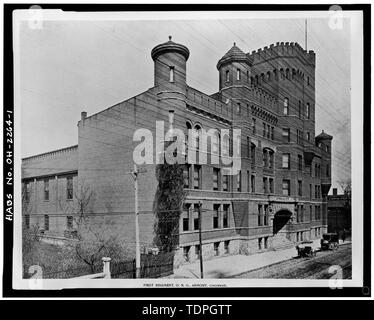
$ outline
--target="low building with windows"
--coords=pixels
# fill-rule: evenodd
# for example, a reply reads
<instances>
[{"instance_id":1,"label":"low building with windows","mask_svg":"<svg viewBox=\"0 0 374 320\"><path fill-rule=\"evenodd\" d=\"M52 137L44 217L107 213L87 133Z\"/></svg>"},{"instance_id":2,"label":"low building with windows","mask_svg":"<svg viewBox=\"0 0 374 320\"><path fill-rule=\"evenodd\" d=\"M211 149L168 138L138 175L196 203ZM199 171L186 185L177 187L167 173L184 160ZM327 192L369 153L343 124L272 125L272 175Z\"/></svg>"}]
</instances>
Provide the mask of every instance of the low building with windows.
<instances>
[{"instance_id":1,"label":"low building with windows","mask_svg":"<svg viewBox=\"0 0 374 320\"><path fill-rule=\"evenodd\" d=\"M213 153L233 155L233 140L222 143L220 135L207 148L208 163L187 163L184 167L184 180L186 195L179 224L176 264L197 259L199 251L199 206L201 202L201 226L203 255L207 258L227 254L249 254L271 249L291 246L304 240L317 238L327 230L327 196L331 183L331 136L323 132L315 136L315 52L305 50L296 43L279 43L245 54L236 44L217 62L219 89L215 94L206 94L188 85L186 67L190 52L186 46L174 42L170 40L153 48L151 55L154 62L154 86L138 95L90 116L83 112L78 123L78 145L26 158L22 160L23 215L26 228L38 224L46 237L68 237L74 228L72 215L82 202L82 191L89 190L92 196L84 208L95 228L117 235L130 248L135 248L134 205L134 180L129 173L133 168L133 152L142 139L133 137L137 129L146 128L155 140L161 135L156 121L167 123L161 131L162 140L172 118L173 127L187 133L190 128L199 131L240 129L240 171L234 175L227 175L223 163L213 164L210 160ZM154 218L153 207L157 186L155 161L160 151L152 142L151 163L144 165L146 172L138 174L140 241L143 248L152 247L154 236Z\"/></svg>"}]
</instances>

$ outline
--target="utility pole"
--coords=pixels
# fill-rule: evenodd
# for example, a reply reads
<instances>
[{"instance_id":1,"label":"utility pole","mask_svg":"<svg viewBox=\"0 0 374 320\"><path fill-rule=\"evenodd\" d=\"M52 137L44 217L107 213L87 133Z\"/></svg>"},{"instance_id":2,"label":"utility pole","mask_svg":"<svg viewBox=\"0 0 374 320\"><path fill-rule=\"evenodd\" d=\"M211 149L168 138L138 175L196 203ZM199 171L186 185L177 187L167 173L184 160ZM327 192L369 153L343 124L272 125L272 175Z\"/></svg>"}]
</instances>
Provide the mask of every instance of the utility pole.
<instances>
[{"instance_id":1,"label":"utility pole","mask_svg":"<svg viewBox=\"0 0 374 320\"><path fill-rule=\"evenodd\" d=\"M203 273L203 262L202 245L202 229L201 224L202 226L201 212L202 204L200 201L199 203L198 217L199 221L199 246L200 250L199 251L200 269L201 274L201 278L202 280L204 276Z\"/></svg>"},{"instance_id":2,"label":"utility pole","mask_svg":"<svg viewBox=\"0 0 374 320\"><path fill-rule=\"evenodd\" d=\"M307 19L305 19L305 50L307 50Z\"/></svg>"},{"instance_id":3,"label":"utility pole","mask_svg":"<svg viewBox=\"0 0 374 320\"><path fill-rule=\"evenodd\" d=\"M132 176L134 180L135 203L135 232L136 254L135 258L136 262L136 278L140 278L140 250L139 229L139 219L138 198L138 174L146 172L146 169L142 169L138 170L137 166L135 163L133 171L129 172Z\"/></svg>"}]
</instances>

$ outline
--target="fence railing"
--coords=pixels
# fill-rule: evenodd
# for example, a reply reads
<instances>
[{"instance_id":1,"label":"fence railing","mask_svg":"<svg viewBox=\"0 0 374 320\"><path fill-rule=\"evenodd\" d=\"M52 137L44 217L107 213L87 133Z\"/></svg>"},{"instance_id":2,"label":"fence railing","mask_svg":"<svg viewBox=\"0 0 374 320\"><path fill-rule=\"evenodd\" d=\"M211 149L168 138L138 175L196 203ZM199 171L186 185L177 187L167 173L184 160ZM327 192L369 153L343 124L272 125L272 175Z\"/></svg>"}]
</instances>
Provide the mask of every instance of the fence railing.
<instances>
[{"instance_id":1,"label":"fence railing","mask_svg":"<svg viewBox=\"0 0 374 320\"><path fill-rule=\"evenodd\" d=\"M110 264L111 258L107 257L103 257L102 259L103 265L103 272L99 273L90 274L82 276L71 278L72 279L101 279L99 278L107 279L111 279Z\"/></svg>"}]
</instances>

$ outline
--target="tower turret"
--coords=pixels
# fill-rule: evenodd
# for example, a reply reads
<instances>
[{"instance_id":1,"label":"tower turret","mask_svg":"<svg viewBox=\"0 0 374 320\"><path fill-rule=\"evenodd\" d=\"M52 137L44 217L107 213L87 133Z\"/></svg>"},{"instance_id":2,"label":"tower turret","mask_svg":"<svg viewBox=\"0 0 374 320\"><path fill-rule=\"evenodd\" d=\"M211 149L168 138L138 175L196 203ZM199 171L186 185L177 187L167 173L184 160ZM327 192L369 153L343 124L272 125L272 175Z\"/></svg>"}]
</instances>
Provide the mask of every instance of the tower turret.
<instances>
[{"instance_id":1,"label":"tower turret","mask_svg":"<svg viewBox=\"0 0 374 320\"><path fill-rule=\"evenodd\" d=\"M234 43L233 47L219 60L217 64L217 68L219 72L219 89L231 86L249 84L249 80L251 75L251 67L253 62L253 58L247 55Z\"/></svg>"},{"instance_id":2,"label":"tower turret","mask_svg":"<svg viewBox=\"0 0 374 320\"><path fill-rule=\"evenodd\" d=\"M186 89L186 61L188 60L190 52L186 46L176 43L171 40L171 36L169 36L169 41L158 45L154 47L151 53L152 58L154 61L154 85L169 88L182 89Z\"/></svg>"}]
</instances>

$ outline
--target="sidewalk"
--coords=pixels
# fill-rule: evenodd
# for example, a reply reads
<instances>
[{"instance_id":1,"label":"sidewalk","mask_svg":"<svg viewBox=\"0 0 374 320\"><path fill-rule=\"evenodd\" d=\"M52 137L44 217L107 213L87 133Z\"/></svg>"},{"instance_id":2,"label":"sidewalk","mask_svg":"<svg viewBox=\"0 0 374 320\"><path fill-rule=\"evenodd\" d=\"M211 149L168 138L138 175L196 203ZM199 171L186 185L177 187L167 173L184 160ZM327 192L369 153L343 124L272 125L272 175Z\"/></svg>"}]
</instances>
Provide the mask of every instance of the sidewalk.
<instances>
[{"instance_id":1,"label":"sidewalk","mask_svg":"<svg viewBox=\"0 0 374 320\"><path fill-rule=\"evenodd\" d=\"M276 251L268 251L261 253L249 255L241 255L227 256L204 261L204 278L216 279L219 278L227 278L276 263L297 257L297 253L295 247L283 249ZM173 275L168 278L200 278L200 264L198 259L196 262L184 265L175 270ZM320 249L320 240L318 239L313 241L313 246ZM346 240L344 244L350 243L351 242Z\"/></svg>"}]
</instances>

